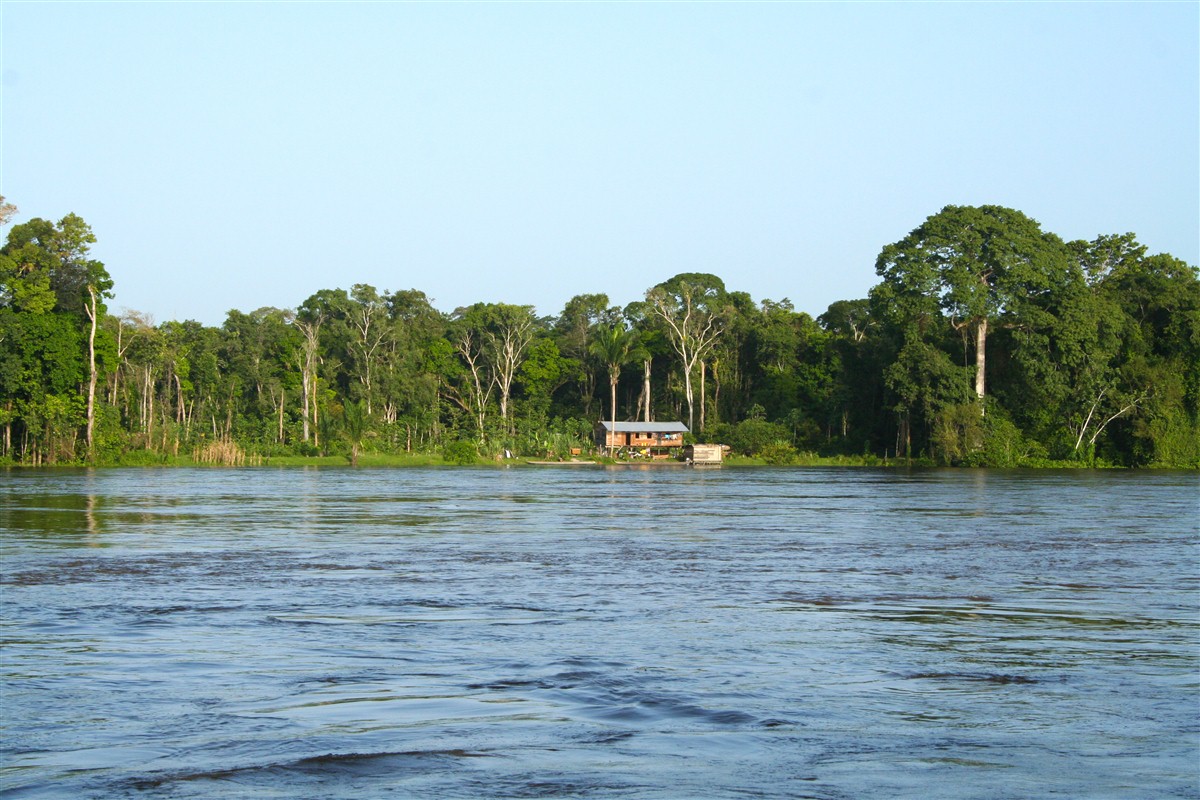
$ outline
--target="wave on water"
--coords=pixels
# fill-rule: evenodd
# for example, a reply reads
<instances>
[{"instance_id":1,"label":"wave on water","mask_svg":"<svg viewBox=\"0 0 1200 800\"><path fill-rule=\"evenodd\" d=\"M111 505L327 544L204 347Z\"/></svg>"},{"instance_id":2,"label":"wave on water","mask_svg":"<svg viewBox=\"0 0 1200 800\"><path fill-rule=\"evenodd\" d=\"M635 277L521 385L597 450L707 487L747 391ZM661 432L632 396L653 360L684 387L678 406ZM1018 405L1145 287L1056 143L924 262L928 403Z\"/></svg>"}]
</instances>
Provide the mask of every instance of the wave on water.
<instances>
[{"instance_id":1,"label":"wave on water","mask_svg":"<svg viewBox=\"0 0 1200 800\"><path fill-rule=\"evenodd\" d=\"M442 750L365 753L327 753L286 761L193 771L164 771L127 779L115 788L147 792L177 792L182 784L221 783L239 786L282 783L299 789L310 783L329 789L332 784L382 777L392 781L401 780L407 774L453 769L462 759L485 758L492 754L456 749Z\"/></svg>"}]
</instances>

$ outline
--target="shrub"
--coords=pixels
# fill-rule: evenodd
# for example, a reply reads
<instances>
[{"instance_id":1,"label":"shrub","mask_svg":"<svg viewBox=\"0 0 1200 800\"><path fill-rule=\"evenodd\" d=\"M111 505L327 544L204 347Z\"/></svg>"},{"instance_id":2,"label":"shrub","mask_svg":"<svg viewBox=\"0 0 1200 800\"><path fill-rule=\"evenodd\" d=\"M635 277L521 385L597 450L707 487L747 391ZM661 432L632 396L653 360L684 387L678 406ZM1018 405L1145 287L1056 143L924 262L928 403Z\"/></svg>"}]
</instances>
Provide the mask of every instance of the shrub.
<instances>
[{"instance_id":1,"label":"shrub","mask_svg":"<svg viewBox=\"0 0 1200 800\"><path fill-rule=\"evenodd\" d=\"M478 455L476 445L472 442L463 440L459 440L446 445L443 451L443 459L447 464L464 465L470 465L475 463Z\"/></svg>"},{"instance_id":2,"label":"shrub","mask_svg":"<svg viewBox=\"0 0 1200 800\"><path fill-rule=\"evenodd\" d=\"M785 442L789 439L788 430L782 425L759 419L748 419L739 423L729 432L731 437L730 445L733 451L745 455L754 455L762 453L764 449Z\"/></svg>"},{"instance_id":3,"label":"shrub","mask_svg":"<svg viewBox=\"0 0 1200 800\"><path fill-rule=\"evenodd\" d=\"M764 446L760 449L758 454L767 464L774 465L786 465L795 463L797 459L798 454L794 446L785 442L775 442Z\"/></svg>"}]
</instances>

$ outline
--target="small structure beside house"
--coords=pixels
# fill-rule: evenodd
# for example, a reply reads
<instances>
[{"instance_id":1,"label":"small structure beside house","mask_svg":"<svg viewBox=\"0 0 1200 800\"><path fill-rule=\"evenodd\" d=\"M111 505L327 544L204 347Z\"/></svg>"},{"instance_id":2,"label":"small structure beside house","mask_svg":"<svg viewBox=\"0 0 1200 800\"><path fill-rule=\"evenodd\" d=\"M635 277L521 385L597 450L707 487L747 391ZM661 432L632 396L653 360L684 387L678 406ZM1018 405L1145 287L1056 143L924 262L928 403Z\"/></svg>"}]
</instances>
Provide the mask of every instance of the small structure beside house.
<instances>
[{"instance_id":1,"label":"small structure beside house","mask_svg":"<svg viewBox=\"0 0 1200 800\"><path fill-rule=\"evenodd\" d=\"M694 444L685 446L683 453L684 459L691 464L699 466L708 465L720 465L723 460L723 455L728 446L717 444Z\"/></svg>"},{"instance_id":2,"label":"small structure beside house","mask_svg":"<svg viewBox=\"0 0 1200 800\"><path fill-rule=\"evenodd\" d=\"M619 422L601 421L594 428L596 447L631 451L653 459L664 459L678 456L683 446L683 435L689 431L682 422L675 421L663 422Z\"/></svg>"}]
</instances>

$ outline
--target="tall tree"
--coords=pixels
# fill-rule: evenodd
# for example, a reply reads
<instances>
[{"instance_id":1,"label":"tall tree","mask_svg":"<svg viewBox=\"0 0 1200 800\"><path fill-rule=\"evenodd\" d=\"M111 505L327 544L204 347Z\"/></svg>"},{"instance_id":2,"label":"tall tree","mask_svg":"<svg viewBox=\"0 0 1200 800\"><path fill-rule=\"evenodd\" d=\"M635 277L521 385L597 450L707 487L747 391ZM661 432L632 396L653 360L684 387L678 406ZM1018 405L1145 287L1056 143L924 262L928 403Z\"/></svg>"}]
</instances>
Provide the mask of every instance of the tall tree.
<instances>
[{"instance_id":1,"label":"tall tree","mask_svg":"<svg viewBox=\"0 0 1200 800\"><path fill-rule=\"evenodd\" d=\"M461 308L455 311L450 329L449 336L455 351L466 365L470 378L468 393L469 402L458 401L474 416L481 442L486 433L485 425L488 405L495 382L492 377L486 344L485 329L488 323L488 310L485 304L480 303L468 308ZM459 391L454 395L461 398L463 393Z\"/></svg>"},{"instance_id":2,"label":"tall tree","mask_svg":"<svg viewBox=\"0 0 1200 800\"><path fill-rule=\"evenodd\" d=\"M615 439L615 426L617 415L617 387L622 367L630 360L632 350L636 347L638 338L635 332L629 330L622 324L614 324L601 329L591 348L593 354L607 367L610 386L610 416L613 426L613 436L610 436L610 442Z\"/></svg>"},{"instance_id":3,"label":"tall tree","mask_svg":"<svg viewBox=\"0 0 1200 800\"><path fill-rule=\"evenodd\" d=\"M695 415L695 395L693 387L693 377L700 361L712 348L723 331L729 315L726 307L724 282L716 276L704 273L681 273L647 291L646 298L653 311L663 323L669 341L680 359L684 381L685 397L688 408L688 429L693 430Z\"/></svg>"},{"instance_id":4,"label":"tall tree","mask_svg":"<svg viewBox=\"0 0 1200 800\"><path fill-rule=\"evenodd\" d=\"M433 308L425 293L415 290L407 290L385 295L391 330L384 344L386 350L380 382L380 393L384 424L397 426L396 431L403 429L405 450L411 450L414 433L421 437L433 437L437 429L439 399L438 374L426 368L427 355L434 341L442 340L446 324L444 316Z\"/></svg>"},{"instance_id":5,"label":"tall tree","mask_svg":"<svg viewBox=\"0 0 1200 800\"><path fill-rule=\"evenodd\" d=\"M293 325L300 332L302 339L300 348L294 352L301 375L302 395L302 439L306 444L312 436L314 446L319 446L317 389L318 383L318 368L320 356L320 332L325 319L325 311L315 304L306 307L302 306L293 319Z\"/></svg>"},{"instance_id":6,"label":"tall tree","mask_svg":"<svg viewBox=\"0 0 1200 800\"><path fill-rule=\"evenodd\" d=\"M34 311L46 311L51 291L54 298L53 310L61 314L86 316L89 320L87 340L88 354L86 384L86 442L90 455L94 447L95 393L97 379L96 356L96 335L104 310L103 299L110 297L113 283L102 263L90 257L91 246L97 240L89 225L79 215L67 214L57 224L38 218L13 228L3 249L8 265L0 294L13 304Z\"/></svg>"},{"instance_id":7,"label":"tall tree","mask_svg":"<svg viewBox=\"0 0 1200 800\"><path fill-rule=\"evenodd\" d=\"M899 292L914 292L937 298L950 323L973 341L975 366L974 389L981 402L986 395L986 347L990 327L1001 317L1019 317L1026 309L1028 300L1050 289L1068 265L1066 249L1058 237L1043 232L1038 223L1016 210L991 205L978 207L947 206L901 240L884 248L876 261L876 272Z\"/></svg>"},{"instance_id":8,"label":"tall tree","mask_svg":"<svg viewBox=\"0 0 1200 800\"><path fill-rule=\"evenodd\" d=\"M596 382L596 367L590 348L599 325L605 322L614 322L607 294L578 294L569 300L554 324L554 332L558 339L558 349L563 356L574 361L577 368L577 380L584 417L591 418L591 405L595 398Z\"/></svg>"},{"instance_id":9,"label":"tall tree","mask_svg":"<svg viewBox=\"0 0 1200 800\"><path fill-rule=\"evenodd\" d=\"M348 321L354 332L353 347L354 359L358 367L358 376L365 399L367 418L373 413L373 379L380 349L389 335L391 328L386 324L387 314L384 297L380 296L374 287L367 284L355 284L350 291L351 303L348 310Z\"/></svg>"}]
</instances>

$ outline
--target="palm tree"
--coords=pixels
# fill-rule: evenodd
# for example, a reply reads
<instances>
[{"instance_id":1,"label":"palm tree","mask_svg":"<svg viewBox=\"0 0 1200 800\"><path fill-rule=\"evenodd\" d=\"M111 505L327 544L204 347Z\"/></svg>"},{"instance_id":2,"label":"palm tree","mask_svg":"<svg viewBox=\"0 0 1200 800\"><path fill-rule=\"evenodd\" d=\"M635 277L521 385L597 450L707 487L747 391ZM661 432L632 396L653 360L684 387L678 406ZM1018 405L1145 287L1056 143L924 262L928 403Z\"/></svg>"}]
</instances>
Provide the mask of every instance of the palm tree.
<instances>
[{"instance_id":1,"label":"palm tree","mask_svg":"<svg viewBox=\"0 0 1200 800\"><path fill-rule=\"evenodd\" d=\"M598 335L589 348L592 354L597 357L608 367L611 397L610 407L612 424L609 438L611 455L615 433L616 411L616 393L621 367L630 360L632 351L637 343L636 333L625 328L624 323L618 322L609 327L599 329Z\"/></svg>"}]
</instances>

